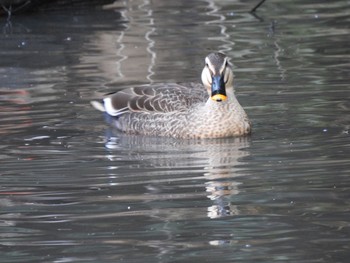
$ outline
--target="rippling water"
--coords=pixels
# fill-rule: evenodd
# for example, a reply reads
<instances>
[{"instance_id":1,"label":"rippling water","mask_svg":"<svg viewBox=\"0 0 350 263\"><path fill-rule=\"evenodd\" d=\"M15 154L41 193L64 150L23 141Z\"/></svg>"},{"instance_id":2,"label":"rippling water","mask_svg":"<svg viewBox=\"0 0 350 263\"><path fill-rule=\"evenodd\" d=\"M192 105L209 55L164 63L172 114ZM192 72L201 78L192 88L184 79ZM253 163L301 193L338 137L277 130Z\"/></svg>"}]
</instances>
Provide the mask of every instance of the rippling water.
<instances>
[{"instance_id":1,"label":"rippling water","mask_svg":"<svg viewBox=\"0 0 350 263\"><path fill-rule=\"evenodd\" d=\"M119 2L101 9L70 7L44 10L12 18L9 24L3 17L0 47L0 205L0 262L337 262L347 262L350 255L349 205L350 173L349 11L348 1L266 1L255 17L247 11L254 5L253 1L137 1ZM122 135L107 127L100 113L93 110L88 102L104 93L141 83L184 81L199 81L204 56L213 50L224 51L231 57L235 72L237 96L253 122L253 133L250 137L213 140L182 140Z\"/></svg>"}]
</instances>

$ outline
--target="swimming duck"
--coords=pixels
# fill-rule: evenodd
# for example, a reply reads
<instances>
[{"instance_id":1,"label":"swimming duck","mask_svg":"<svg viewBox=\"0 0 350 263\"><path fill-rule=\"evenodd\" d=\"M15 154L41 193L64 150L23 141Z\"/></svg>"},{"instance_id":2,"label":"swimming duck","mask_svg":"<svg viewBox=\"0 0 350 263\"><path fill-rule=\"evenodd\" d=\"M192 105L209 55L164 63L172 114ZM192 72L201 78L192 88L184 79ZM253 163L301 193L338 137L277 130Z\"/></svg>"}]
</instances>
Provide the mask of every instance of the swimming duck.
<instances>
[{"instance_id":1,"label":"swimming duck","mask_svg":"<svg viewBox=\"0 0 350 263\"><path fill-rule=\"evenodd\" d=\"M222 53L211 53L205 59L205 65L202 71L201 77L203 84L195 83L180 83L154 84L134 87L119 91L104 98L102 103L95 101L90 102L96 109L103 111L111 118L113 126L123 132L130 134L139 134L155 136L163 136L179 138L217 138L239 136L250 134L251 130L251 125L246 113L235 97L233 85L233 72L228 62L228 58Z\"/></svg>"}]
</instances>

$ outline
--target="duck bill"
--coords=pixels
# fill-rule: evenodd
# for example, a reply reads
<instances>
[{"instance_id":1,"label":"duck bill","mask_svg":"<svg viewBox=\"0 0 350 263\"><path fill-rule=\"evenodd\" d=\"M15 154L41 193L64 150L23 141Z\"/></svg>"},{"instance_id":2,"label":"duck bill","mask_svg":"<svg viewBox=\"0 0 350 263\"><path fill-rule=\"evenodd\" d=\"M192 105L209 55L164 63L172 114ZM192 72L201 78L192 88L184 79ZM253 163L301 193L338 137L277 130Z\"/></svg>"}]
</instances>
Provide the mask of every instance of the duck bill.
<instances>
[{"instance_id":1,"label":"duck bill","mask_svg":"<svg viewBox=\"0 0 350 263\"><path fill-rule=\"evenodd\" d=\"M212 77L211 94L211 99L215 101L219 102L223 101L227 99L224 80L223 77L224 76L218 75Z\"/></svg>"}]
</instances>

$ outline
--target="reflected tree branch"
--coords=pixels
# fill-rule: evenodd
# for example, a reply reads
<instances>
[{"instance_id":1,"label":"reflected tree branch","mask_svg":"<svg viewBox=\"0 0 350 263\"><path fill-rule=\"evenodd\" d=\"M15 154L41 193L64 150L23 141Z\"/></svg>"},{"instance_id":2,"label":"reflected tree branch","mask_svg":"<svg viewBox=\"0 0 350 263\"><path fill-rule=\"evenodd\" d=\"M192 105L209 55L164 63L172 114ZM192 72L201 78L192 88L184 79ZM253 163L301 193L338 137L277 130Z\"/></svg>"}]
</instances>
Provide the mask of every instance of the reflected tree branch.
<instances>
[{"instance_id":1,"label":"reflected tree branch","mask_svg":"<svg viewBox=\"0 0 350 263\"><path fill-rule=\"evenodd\" d=\"M253 13L267 0L262 0L249 12Z\"/></svg>"}]
</instances>

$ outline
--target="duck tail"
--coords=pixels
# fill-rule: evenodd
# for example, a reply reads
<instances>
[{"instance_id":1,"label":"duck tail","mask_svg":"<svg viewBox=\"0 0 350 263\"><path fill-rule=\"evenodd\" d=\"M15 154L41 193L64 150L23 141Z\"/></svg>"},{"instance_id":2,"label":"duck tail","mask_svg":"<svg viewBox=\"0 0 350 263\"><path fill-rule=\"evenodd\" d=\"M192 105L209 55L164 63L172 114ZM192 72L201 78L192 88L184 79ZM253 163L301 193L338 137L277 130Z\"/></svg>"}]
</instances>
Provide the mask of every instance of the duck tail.
<instances>
[{"instance_id":1,"label":"duck tail","mask_svg":"<svg viewBox=\"0 0 350 263\"><path fill-rule=\"evenodd\" d=\"M96 101L90 101L91 105L97 110L98 110L102 112L106 112L104 105L100 102Z\"/></svg>"}]
</instances>

